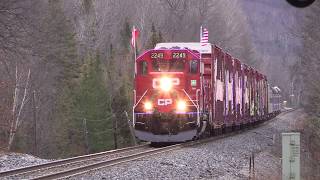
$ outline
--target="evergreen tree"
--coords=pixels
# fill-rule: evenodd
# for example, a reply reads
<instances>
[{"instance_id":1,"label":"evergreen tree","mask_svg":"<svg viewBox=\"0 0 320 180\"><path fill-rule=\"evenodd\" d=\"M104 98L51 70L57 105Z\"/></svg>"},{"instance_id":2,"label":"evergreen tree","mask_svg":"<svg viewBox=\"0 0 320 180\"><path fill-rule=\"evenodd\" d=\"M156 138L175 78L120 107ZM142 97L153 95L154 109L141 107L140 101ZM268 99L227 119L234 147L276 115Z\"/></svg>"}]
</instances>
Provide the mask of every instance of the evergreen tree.
<instances>
[{"instance_id":1,"label":"evergreen tree","mask_svg":"<svg viewBox=\"0 0 320 180\"><path fill-rule=\"evenodd\" d=\"M131 137L130 130L128 125L127 118L125 114L125 111L127 111L128 113L130 101L128 93L128 87L127 87L125 82L124 82L116 93L112 101L112 106L113 112L115 116L114 117L117 122L118 125L117 130L118 128L117 132L120 145L125 146L129 145L131 142Z\"/></svg>"},{"instance_id":2,"label":"evergreen tree","mask_svg":"<svg viewBox=\"0 0 320 180\"><path fill-rule=\"evenodd\" d=\"M120 29L121 41L121 45L122 51L123 49L125 53L129 51L130 46L129 46L130 44L131 32L130 24L127 18L126 18L123 26L121 30Z\"/></svg>"},{"instance_id":3,"label":"evergreen tree","mask_svg":"<svg viewBox=\"0 0 320 180\"><path fill-rule=\"evenodd\" d=\"M306 12L307 16L305 17L303 27L302 29L304 36L303 42L304 48L301 55L301 59L296 64L293 68L292 76L297 80L301 79L300 83L302 83L299 88L302 88L295 94L299 97L301 92L301 103L306 111L309 115L314 116L318 118L320 117L320 81L317 77L320 75L319 68L320 70L319 51L320 46L319 44L320 36L319 29L314 27L319 27L320 23L318 20L318 15L320 12L320 2L315 2L310 10L311 11ZM320 119L319 121L319 128L320 126Z\"/></svg>"},{"instance_id":4,"label":"evergreen tree","mask_svg":"<svg viewBox=\"0 0 320 180\"><path fill-rule=\"evenodd\" d=\"M50 135L53 142L47 143L46 149L52 149L52 156L57 157L64 157L77 154L83 154L82 145L82 136L80 122L74 118L73 105L74 92L78 85L79 69L79 63L76 46L75 34L71 24L64 14L61 1L50 0L48 4L48 13L44 19L41 28L43 31L43 39L46 39L43 43L43 52L44 60L53 65L56 69L57 74L55 75L56 83L55 81L56 90L53 95L56 100L51 122L49 119L51 129Z\"/></svg>"},{"instance_id":5,"label":"evergreen tree","mask_svg":"<svg viewBox=\"0 0 320 180\"><path fill-rule=\"evenodd\" d=\"M94 56L88 56L85 61L84 65L82 67L82 75L79 88L75 96L75 114L79 114L82 120L86 120L87 129L88 133L88 143L90 152L98 152L112 147L112 138L111 140L112 126L111 117L109 105L110 101L108 95L106 84L103 78L103 70L101 67L101 63L99 55Z\"/></svg>"},{"instance_id":6,"label":"evergreen tree","mask_svg":"<svg viewBox=\"0 0 320 180\"><path fill-rule=\"evenodd\" d=\"M147 48L154 48L157 43L163 42L163 38L161 33L159 30L159 33L157 33L154 23L152 23L151 28L151 35L149 39L147 44Z\"/></svg>"},{"instance_id":7,"label":"evergreen tree","mask_svg":"<svg viewBox=\"0 0 320 180\"><path fill-rule=\"evenodd\" d=\"M164 39L163 39L161 31L159 29L158 38L158 42L164 42Z\"/></svg>"}]
</instances>

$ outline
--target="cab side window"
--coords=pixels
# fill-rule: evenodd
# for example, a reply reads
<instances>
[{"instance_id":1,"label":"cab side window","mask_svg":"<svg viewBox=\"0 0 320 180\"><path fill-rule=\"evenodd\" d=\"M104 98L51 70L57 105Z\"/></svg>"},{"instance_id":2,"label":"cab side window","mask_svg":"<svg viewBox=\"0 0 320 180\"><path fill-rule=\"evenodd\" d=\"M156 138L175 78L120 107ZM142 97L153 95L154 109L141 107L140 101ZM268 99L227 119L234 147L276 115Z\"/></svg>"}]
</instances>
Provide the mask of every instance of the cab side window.
<instances>
[{"instance_id":1,"label":"cab side window","mask_svg":"<svg viewBox=\"0 0 320 180\"><path fill-rule=\"evenodd\" d=\"M190 60L190 72L191 74L195 74L198 73L198 62L196 60L192 60L191 62Z\"/></svg>"},{"instance_id":2,"label":"cab side window","mask_svg":"<svg viewBox=\"0 0 320 180\"><path fill-rule=\"evenodd\" d=\"M147 62L146 61L143 61L139 62L139 74L142 75L146 75L147 73Z\"/></svg>"}]
</instances>

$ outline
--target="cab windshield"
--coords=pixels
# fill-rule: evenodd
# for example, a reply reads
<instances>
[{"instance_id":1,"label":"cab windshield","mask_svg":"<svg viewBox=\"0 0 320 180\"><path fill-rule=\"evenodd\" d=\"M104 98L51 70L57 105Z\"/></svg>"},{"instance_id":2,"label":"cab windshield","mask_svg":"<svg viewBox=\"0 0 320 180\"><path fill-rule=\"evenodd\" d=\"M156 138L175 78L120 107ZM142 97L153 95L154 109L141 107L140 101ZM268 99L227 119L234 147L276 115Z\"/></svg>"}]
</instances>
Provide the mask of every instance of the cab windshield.
<instances>
[{"instance_id":1,"label":"cab windshield","mask_svg":"<svg viewBox=\"0 0 320 180\"><path fill-rule=\"evenodd\" d=\"M158 72L183 72L184 70L184 68L185 60L177 59L179 60L153 60L152 63L152 67L153 71Z\"/></svg>"}]
</instances>

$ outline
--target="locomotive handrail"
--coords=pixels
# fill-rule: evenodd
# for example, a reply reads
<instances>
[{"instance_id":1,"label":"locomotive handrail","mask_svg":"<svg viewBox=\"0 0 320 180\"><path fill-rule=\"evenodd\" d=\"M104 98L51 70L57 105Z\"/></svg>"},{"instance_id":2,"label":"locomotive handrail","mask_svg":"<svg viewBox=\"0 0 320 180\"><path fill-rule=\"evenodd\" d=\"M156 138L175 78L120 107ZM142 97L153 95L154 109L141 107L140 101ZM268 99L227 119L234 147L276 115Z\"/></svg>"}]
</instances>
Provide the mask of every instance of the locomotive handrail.
<instances>
[{"instance_id":1,"label":"locomotive handrail","mask_svg":"<svg viewBox=\"0 0 320 180\"><path fill-rule=\"evenodd\" d=\"M135 122L138 124L144 124L146 123L140 122Z\"/></svg>"},{"instance_id":2,"label":"locomotive handrail","mask_svg":"<svg viewBox=\"0 0 320 180\"><path fill-rule=\"evenodd\" d=\"M144 92L144 93L139 100L133 107L133 112L132 110L133 115L132 119L133 117L133 122L132 123L134 124L132 124L134 128L135 124L135 117L134 112L135 108L139 103L145 95L147 93L148 89ZM136 98L135 97L135 99L136 99Z\"/></svg>"},{"instance_id":3,"label":"locomotive handrail","mask_svg":"<svg viewBox=\"0 0 320 180\"><path fill-rule=\"evenodd\" d=\"M197 109L197 125L200 125L200 118L199 107L198 103L196 104L193 102L191 98L185 90L183 88L183 91L187 96L192 103ZM196 91L196 94L199 94L197 93L199 89ZM198 99L198 96L195 97Z\"/></svg>"},{"instance_id":4,"label":"locomotive handrail","mask_svg":"<svg viewBox=\"0 0 320 180\"><path fill-rule=\"evenodd\" d=\"M134 108L138 105L147 92L148 90L148 88L140 98L138 102L134 105Z\"/></svg>"},{"instance_id":5,"label":"locomotive handrail","mask_svg":"<svg viewBox=\"0 0 320 180\"><path fill-rule=\"evenodd\" d=\"M198 105L194 103L192 99L191 98L184 89L182 89L192 103L193 105L197 107Z\"/></svg>"},{"instance_id":6,"label":"locomotive handrail","mask_svg":"<svg viewBox=\"0 0 320 180\"><path fill-rule=\"evenodd\" d=\"M196 91L196 97L197 105L199 101L199 98L198 95L199 97L198 92L202 92L200 91L202 90L198 89Z\"/></svg>"},{"instance_id":7,"label":"locomotive handrail","mask_svg":"<svg viewBox=\"0 0 320 180\"><path fill-rule=\"evenodd\" d=\"M196 101L199 108L199 112L200 111L200 107L199 103L200 101L200 97L201 89L197 89L196 92Z\"/></svg>"},{"instance_id":8,"label":"locomotive handrail","mask_svg":"<svg viewBox=\"0 0 320 180\"><path fill-rule=\"evenodd\" d=\"M196 92L197 107L197 111L198 117L197 122L199 126L200 124L200 111L199 108L200 110L199 105L199 98L198 91L200 95L201 91L201 89L197 89Z\"/></svg>"},{"instance_id":9,"label":"locomotive handrail","mask_svg":"<svg viewBox=\"0 0 320 180\"><path fill-rule=\"evenodd\" d=\"M136 90L133 90L134 96L134 103L136 103Z\"/></svg>"}]
</instances>

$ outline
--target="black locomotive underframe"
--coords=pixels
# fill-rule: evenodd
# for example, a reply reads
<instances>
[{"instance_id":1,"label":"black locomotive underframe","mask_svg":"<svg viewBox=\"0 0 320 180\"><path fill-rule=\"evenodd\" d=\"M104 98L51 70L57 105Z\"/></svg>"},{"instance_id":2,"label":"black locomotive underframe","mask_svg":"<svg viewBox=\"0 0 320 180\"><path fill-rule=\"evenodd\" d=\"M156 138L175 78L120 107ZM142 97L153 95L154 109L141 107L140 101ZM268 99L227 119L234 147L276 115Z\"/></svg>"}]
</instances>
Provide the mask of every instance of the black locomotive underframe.
<instances>
[{"instance_id":1,"label":"black locomotive underframe","mask_svg":"<svg viewBox=\"0 0 320 180\"><path fill-rule=\"evenodd\" d=\"M177 114L175 113L162 113L156 112L151 114L143 113L138 113L135 115L136 117L135 129L137 130L150 132L151 133L155 135L176 135L180 132L196 129L197 127L197 116L196 112L194 113Z\"/></svg>"}]
</instances>

